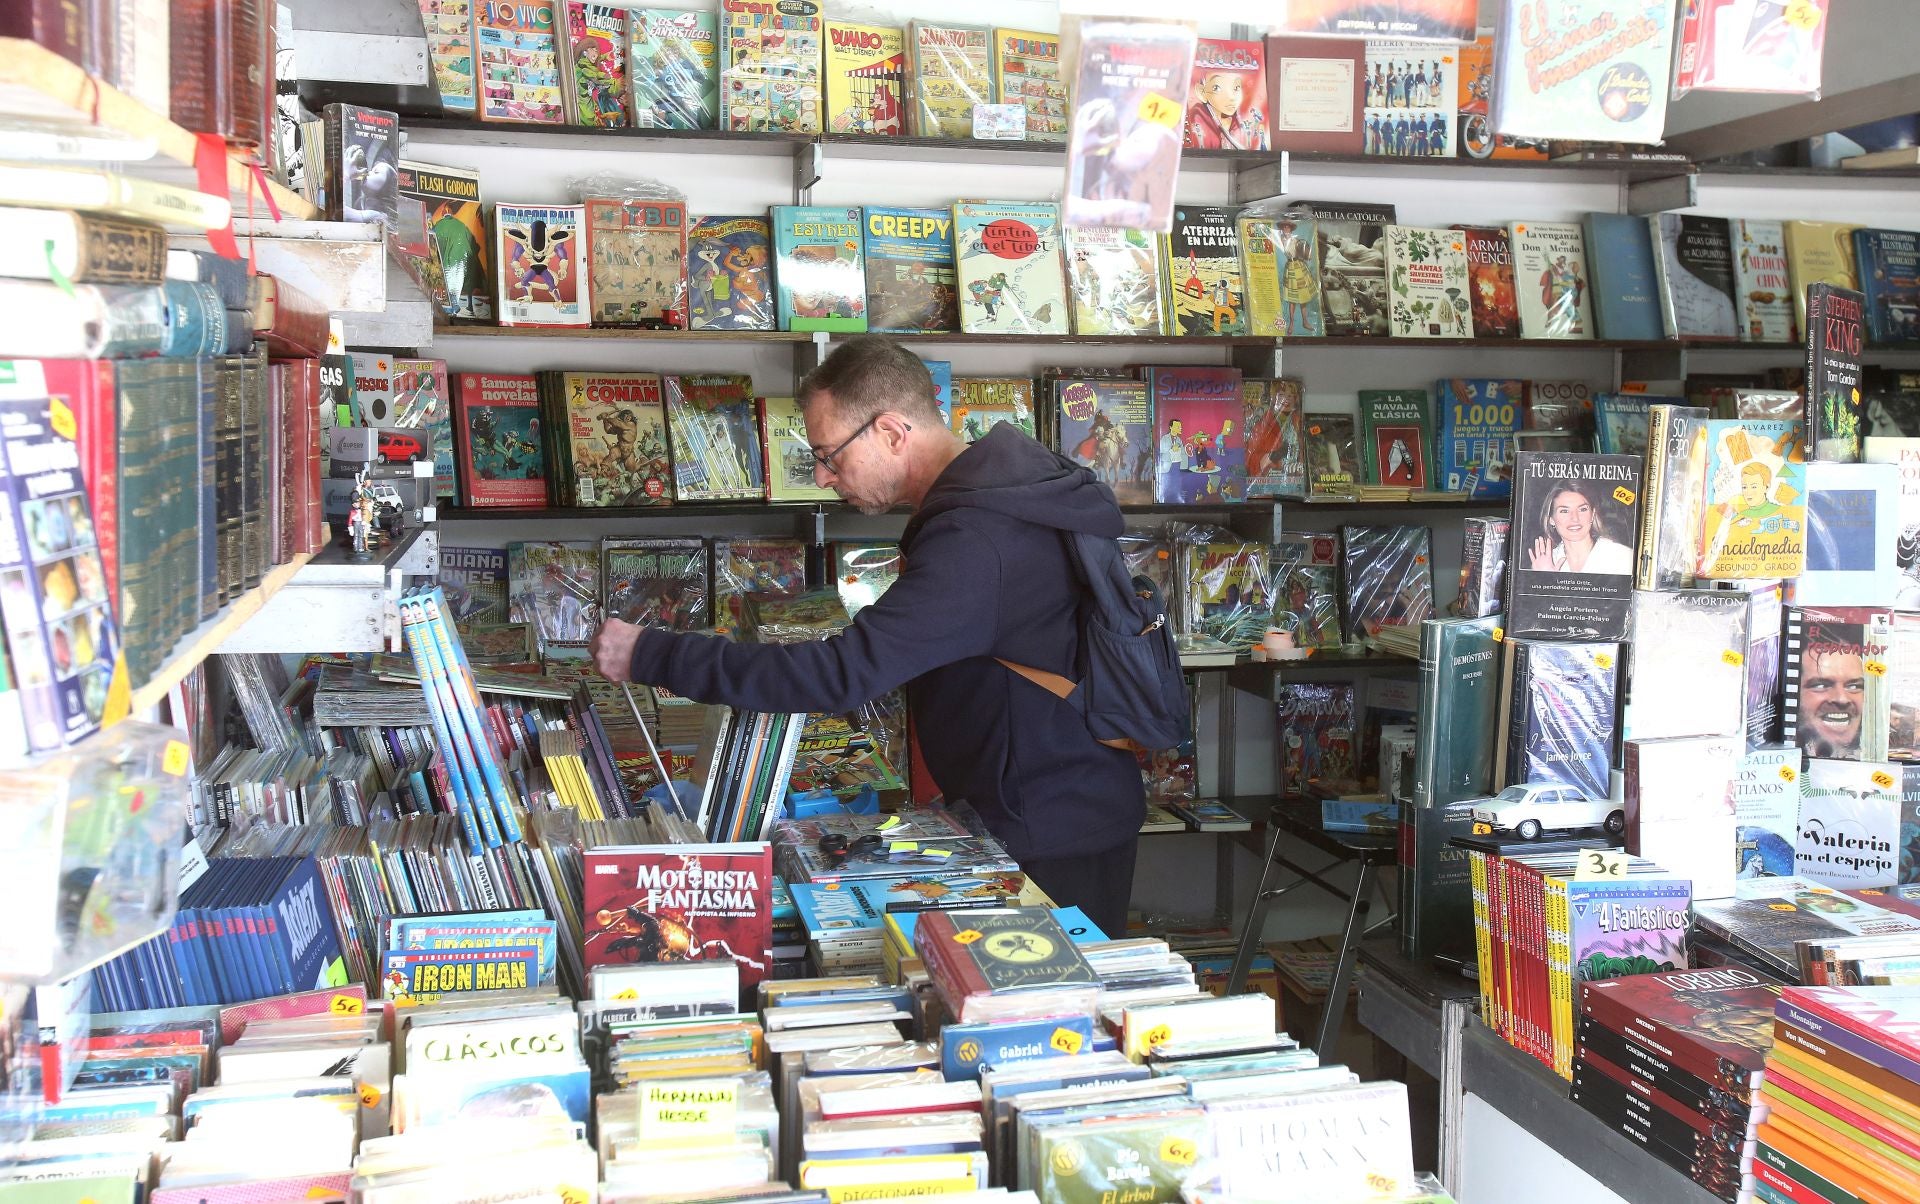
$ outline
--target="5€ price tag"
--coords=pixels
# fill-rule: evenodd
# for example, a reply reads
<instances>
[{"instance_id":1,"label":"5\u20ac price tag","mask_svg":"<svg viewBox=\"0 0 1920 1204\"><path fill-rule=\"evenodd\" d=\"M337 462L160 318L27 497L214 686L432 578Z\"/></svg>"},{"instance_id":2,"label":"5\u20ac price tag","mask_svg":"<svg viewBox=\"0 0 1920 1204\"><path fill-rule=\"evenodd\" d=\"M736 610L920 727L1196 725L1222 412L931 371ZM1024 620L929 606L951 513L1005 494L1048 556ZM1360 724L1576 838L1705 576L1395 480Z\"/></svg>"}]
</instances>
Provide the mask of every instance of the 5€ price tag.
<instances>
[{"instance_id":1,"label":"5\u20ac price tag","mask_svg":"<svg viewBox=\"0 0 1920 1204\"><path fill-rule=\"evenodd\" d=\"M1574 881L1620 881L1626 879L1630 856L1622 850L1608 849L1586 849L1579 852Z\"/></svg>"}]
</instances>

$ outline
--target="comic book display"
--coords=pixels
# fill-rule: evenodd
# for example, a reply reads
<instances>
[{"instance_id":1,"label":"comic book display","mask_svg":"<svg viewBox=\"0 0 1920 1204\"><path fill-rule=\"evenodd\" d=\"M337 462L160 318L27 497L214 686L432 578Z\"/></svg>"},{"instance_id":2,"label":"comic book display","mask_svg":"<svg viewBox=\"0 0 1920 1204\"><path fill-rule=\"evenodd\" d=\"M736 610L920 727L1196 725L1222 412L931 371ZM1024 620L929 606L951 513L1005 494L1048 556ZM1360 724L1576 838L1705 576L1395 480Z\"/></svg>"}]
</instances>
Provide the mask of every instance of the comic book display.
<instances>
[{"instance_id":1,"label":"comic book display","mask_svg":"<svg viewBox=\"0 0 1920 1204\"><path fill-rule=\"evenodd\" d=\"M661 378L655 373L568 372L542 373L545 416L557 450L549 475L558 485L555 501L560 505L589 508L665 505L672 501L673 487Z\"/></svg>"},{"instance_id":2,"label":"comic book display","mask_svg":"<svg viewBox=\"0 0 1920 1204\"><path fill-rule=\"evenodd\" d=\"M474 15L475 52L473 58L480 96L479 113L481 120L564 124L567 118L562 82L555 5L491 3L482 5Z\"/></svg>"},{"instance_id":3,"label":"comic book display","mask_svg":"<svg viewBox=\"0 0 1920 1204\"><path fill-rule=\"evenodd\" d=\"M1069 284L1072 291L1074 332L1083 335L1156 335L1164 330L1159 283L1159 246L1152 236L1137 230L1085 227L1066 230L1064 237Z\"/></svg>"},{"instance_id":4,"label":"comic book display","mask_svg":"<svg viewBox=\"0 0 1920 1204\"><path fill-rule=\"evenodd\" d=\"M720 87L720 126L728 131L818 133L822 130L823 21L820 6L812 0L723 0Z\"/></svg>"},{"instance_id":5,"label":"comic book display","mask_svg":"<svg viewBox=\"0 0 1920 1204\"><path fill-rule=\"evenodd\" d=\"M825 26L825 73L826 123L829 132L888 135L905 132L908 63L903 29L860 24L832 19Z\"/></svg>"},{"instance_id":6,"label":"comic book display","mask_svg":"<svg viewBox=\"0 0 1920 1204\"><path fill-rule=\"evenodd\" d=\"M622 128L629 124L628 72L630 64L628 47L629 11L624 5L567 0L560 13L563 58L561 62L567 119L570 124L601 128Z\"/></svg>"},{"instance_id":7,"label":"comic book display","mask_svg":"<svg viewBox=\"0 0 1920 1204\"><path fill-rule=\"evenodd\" d=\"M1244 438L1245 412L1241 372L1235 368L1153 366L1146 371L1153 409L1157 466L1155 500L1164 504L1243 501L1247 495L1247 468Z\"/></svg>"},{"instance_id":8,"label":"comic book display","mask_svg":"<svg viewBox=\"0 0 1920 1204\"><path fill-rule=\"evenodd\" d=\"M868 330L866 277L864 264L862 209L816 206L774 206L772 212L773 239L776 258L777 308L783 330L857 332Z\"/></svg>"},{"instance_id":9,"label":"comic book display","mask_svg":"<svg viewBox=\"0 0 1920 1204\"><path fill-rule=\"evenodd\" d=\"M1032 380L1024 377L960 378L954 382L955 395L951 403L950 424L953 431L971 444L999 423L1011 423L1031 438L1036 435Z\"/></svg>"},{"instance_id":10,"label":"comic book display","mask_svg":"<svg viewBox=\"0 0 1920 1204\"><path fill-rule=\"evenodd\" d=\"M638 625L658 626L677 631L695 631L711 626L715 616L709 604L711 568L707 544L699 538L609 538L603 540L600 549L601 606L603 615Z\"/></svg>"},{"instance_id":11,"label":"comic book display","mask_svg":"<svg viewBox=\"0 0 1920 1204\"><path fill-rule=\"evenodd\" d=\"M675 200L589 199L585 202L588 258L591 276L592 322L597 325L680 326L684 324L687 238L685 203Z\"/></svg>"},{"instance_id":12,"label":"comic book display","mask_svg":"<svg viewBox=\"0 0 1920 1204\"><path fill-rule=\"evenodd\" d=\"M761 217L700 217L688 233L686 263L689 328L695 330L775 330L777 315L772 286L772 245L770 224Z\"/></svg>"},{"instance_id":13,"label":"comic book display","mask_svg":"<svg viewBox=\"0 0 1920 1204\"><path fill-rule=\"evenodd\" d=\"M954 232L960 300L961 329L966 333L1069 334L1069 304L1061 251L1059 209L1051 203L1023 203L959 202L954 205Z\"/></svg>"},{"instance_id":14,"label":"comic book display","mask_svg":"<svg viewBox=\"0 0 1920 1204\"><path fill-rule=\"evenodd\" d=\"M1173 335L1214 336L1246 334L1246 288L1242 278L1239 238L1236 226L1237 208L1176 206L1172 231L1162 240L1162 264L1167 302L1166 332Z\"/></svg>"},{"instance_id":15,"label":"comic book display","mask_svg":"<svg viewBox=\"0 0 1920 1204\"><path fill-rule=\"evenodd\" d=\"M916 99L911 111L911 132L920 137L972 138L974 106L994 102L994 35L988 28L915 20L909 28Z\"/></svg>"},{"instance_id":16,"label":"comic book display","mask_svg":"<svg viewBox=\"0 0 1920 1204\"><path fill-rule=\"evenodd\" d=\"M663 379L675 483L675 501L760 500L765 493L757 417L750 378L733 374L669 375Z\"/></svg>"},{"instance_id":17,"label":"comic book display","mask_svg":"<svg viewBox=\"0 0 1920 1204\"><path fill-rule=\"evenodd\" d=\"M1120 504L1148 504L1154 500L1154 426L1151 396L1147 382L1098 379L1065 379L1054 382L1059 453L1079 464L1091 468L1097 479L1110 486Z\"/></svg>"},{"instance_id":18,"label":"comic book display","mask_svg":"<svg viewBox=\"0 0 1920 1204\"><path fill-rule=\"evenodd\" d=\"M675 962L727 962L737 968L739 986L749 990L772 974L772 918L767 902L773 877L770 845L762 843L606 847L587 852L582 861L586 891L582 903L585 964L590 967Z\"/></svg>"},{"instance_id":19,"label":"comic book display","mask_svg":"<svg viewBox=\"0 0 1920 1204\"><path fill-rule=\"evenodd\" d=\"M508 544L509 598L509 622L530 624L542 642L585 643L599 626L599 550L593 543L579 543L522 541Z\"/></svg>"},{"instance_id":20,"label":"comic book display","mask_svg":"<svg viewBox=\"0 0 1920 1204\"><path fill-rule=\"evenodd\" d=\"M1000 102L1006 104L1020 103L1026 110L1026 141L1064 142L1067 133L1068 93L1061 71L1059 38L1056 34L997 28L993 31Z\"/></svg>"},{"instance_id":21,"label":"comic book display","mask_svg":"<svg viewBox=\"0 0 1920 1204\"><path fill-rule=\"evenodd\" d=\"M492 320L495 301L489 271L490 240L484 218L478 172L402 160L398 163L398 219L394 236L403 262L446 317L456 320Z\"/></svg>"},{"instance_id":22,"label":"comic book display","mask_svg":"<svg viewBox=\"0 0 1920 1204\"><path fill-rule=\"evenodd\" d=\"M1339 648L1342 641L1339 613L1339 538L1335 534L1282 532L1271 552L1272 602L1270 626L1291 635L1295 649Z\"/></svg>"},{"instance_id":23,"label":"comic book display","mask_svg":"<svg viewBox=\"0 0 1920 1204\"><path fill-rule=\"evenodd\" d=\"M1184 559L1185 620L1187 633L1208 636L1226 646L1243 652L1260 643L1272 613L1267 591L1269 578L1269 550L1263 545L1240 542L1224 531L1211 528L1194 528L1182 534L1177 542Z\"/></svg>"},{"instance_id":24,"label":"comic book display","mask_svg":"<svg viewBox=\"0 0 1920 1204\"><path fill-rule=\"evenodd\" d=\"M1308 683L1288 681L1279 686L1277 709L1282 793L1288 798L1306 798L1309 783L1352 783L1357 777L1359 720L1353 683Z\"/></svg>"},{"instance_id":25,"label":"comic book display","mask_svg":"<svg viewBox=\"0 0 1920 1204\"><path fill-rule=\"evenodd\" d=\"M542 444L540 399L533 376L460 373L455 381L453 434L458 463L461 504L471 507L544 505L548 497Z\"/></svg>"},{"instance_id":26,"label":"comic book display","mask_svg":"<svg viewBox=\"0 0 1920 1204\"><path fill-rule=\"evenodd\" d=\"M1304 495L1307 487L1302 432L1303 382L1292 378L1264 379L1248 378L1243 380L1243 396L1246 408L1245 435L1249 497L1296 497Z\"/></svg>"},{"instance_id":27,"label":"comic book display","mask_svg":"<svg viewBox=\"0 0 1920 1204\"><path fill-rule=\"evenodd\" d=\"M632 125L642 128L675 129L716 129L719 111L718 68L718 30L715 13L705 10L642 8L630 10L628 24L630 109Z\"/></svg>"},{"instance_id":28,"label":"comic book display","mask_svg":"<svg viewBox=\"0 0 1920 1204\"><path fill-rule=\"evenodd\" d=\"M865 263L868 305L868 330L892 332L954 331L958 323L952 210L868 207L863 210Z\"/></svg>"},{"instance_id":29,"label":"comic book display","mask_svg":"<svg viewBox=\"0 0 1920 1204\"><path fill-rule=\"evenodd\" d=\"M497 310L502 326L585 326L591 324L590 289L587 268L584 207L499 204L494 205L495 260L499 267Z\"/></svg>"},{"instance_id":30,"label":"comic book display","mask_svg":"<svg viewBox=\"0 0 1920 1204\"><path fill-rule=\"evenodd\" d=\"M1263 151L1270 147L1265 46L1260 42L1200 38L1197 43L1183 124L1184 145L1189 149Z\"/></svg>"}]
</instances>

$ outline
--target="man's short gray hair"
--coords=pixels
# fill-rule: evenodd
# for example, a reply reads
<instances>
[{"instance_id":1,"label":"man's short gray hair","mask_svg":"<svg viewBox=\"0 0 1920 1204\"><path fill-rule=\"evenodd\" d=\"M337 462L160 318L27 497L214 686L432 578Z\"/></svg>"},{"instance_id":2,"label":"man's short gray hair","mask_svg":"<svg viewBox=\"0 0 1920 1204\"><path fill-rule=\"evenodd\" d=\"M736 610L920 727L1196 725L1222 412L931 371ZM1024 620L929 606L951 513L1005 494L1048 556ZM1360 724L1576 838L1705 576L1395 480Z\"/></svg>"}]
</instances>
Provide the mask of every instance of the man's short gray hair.
<instances>
[{"instance_id":1,"label":"man's short gray hair","mask_svg":"<svg viewBox=\"0 0 1920 1204\"><path fill-rule=\"evenodd\" d=\"M924 363L901 343L879 335L861 335L842 344L800 382L796 398L803 407L823 392L830 395L843 421L861 423L889 410L915 421L943 425L933 380Z\"/></svg>"}]
</instances>

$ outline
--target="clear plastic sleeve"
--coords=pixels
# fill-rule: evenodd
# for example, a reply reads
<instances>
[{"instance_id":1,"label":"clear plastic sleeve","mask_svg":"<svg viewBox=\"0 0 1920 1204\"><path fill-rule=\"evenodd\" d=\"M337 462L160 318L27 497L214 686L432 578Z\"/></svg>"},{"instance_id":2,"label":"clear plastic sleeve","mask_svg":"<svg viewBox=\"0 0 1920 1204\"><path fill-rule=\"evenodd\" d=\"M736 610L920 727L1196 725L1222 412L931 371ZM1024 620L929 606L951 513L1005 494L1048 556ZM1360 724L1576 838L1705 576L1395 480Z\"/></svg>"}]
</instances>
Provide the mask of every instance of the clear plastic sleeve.
<instances>
[{"instance_id":1,"label":"clear plastic sleeve","mask_svg":"<svg viewBox=\"0 0 1920 1204\"><path fill-rule=\"evenodd\" d=\"M752 602L763 598L770 601L796 598L806 591L806 546L796 539L725 538L713 541L714 618L715 626L740 627L746 622Z\"/></svg>"},{"instance_id":2,"label":"clear plastic sleeve","mask_svg":"<svg viewBox=\"0 0 1920 1204\"><path fill-rule=\"evenodd\" d=\"M822 133L823 101L822 89L823 23L820 6L811 0L785 0L776 7L762 4L742 5L721 14L723 44L720 49L720 98L722 127L731 132L766 131L814 134Z\"/></svg>"},{"instance_id":3,"label":"clear plastic sleeve","mask_svg":"<svg viewBox=\"0 0 1920 1204\"><path fill-rule=\"evenodd\" d=\"M1193 28L1170 23L1099 21L1082 24L1072 73L1075 79L1062 219L1066 226L1110 226L1164 232L1172 228L1174 194L1181 156L1183 106L1197 41Z\"/></svg>"},{"instance_id":4,"label":"clear plastic sleeve","mask_svg":"<svg viewBox=\"0 0 1920 1204\"><path fill-rule=\"evenodd\" d=\"M1152 236L1142 231L1082 226L1065 232L1069 287L1072 295L1075 333L1081 335L1159 335L1163 324L1157 251Z\"/></svg>"},{"instance_id":5,"label":"clear plastic sleeve","mask_svg":"<svg viewBox=\"0 0 1920 1204\"><path fill-rule=\"evenodd\" d=\"M1347 526L1341 531L1347 602L1346 638L1353 644L1371 640L1386 626L1414 627L1433 616L1433 591L1429 528L1422 526Z\"/></svg>"},{"instance_id":6,"label":"clear plastic sleeve","mask_svg":"<svg viewBox=\"0 0 1920 1204\"><path fill-rule=\"evenodd\" d=\"M1182 1204L1454 1204L1454 1199L1434 1176L1421 1174L1397 1188L1356 1186L1351 1192L1331 1191L1317 1185L1297 1185L1290 1177L1265 1173L1250 1175L1236 1174L1229 1164L1217 1158L1207 1158L1196 1164L1194 1169L1181 1185Z\"/></svg>"},{"instance_id":7,"label":"clear plastic sleeve","mask_svg":"<svg viewBox=\"0 0 1920 1204\"><path fill-rule=\"evenodd\" d=\"M650 327L685 328L688 313L687 280L688 215L684 193L660 181L603 172L568 181L569 194L585 208L588 269L591 277L592 321L604 325L632 324Z\"/></svg>"},{"instance_id":8,"label":"clear plastic sleeve","mask_svg":"<svg viewBox=\"0 0 1920 1204\"><path fill-rule=\"evenodd\" d=\"M921 137L972 138L974 105L994 103L993 86L994 75L992 35L987 28L914 21L909 30L913 63L913 134Z\"/></svg>"},{"instance_id":9,"label":"clear plastic sleeve","mask_svg":"<svg viewBox=\"0 0 1920 1204\"><path fill-rule=\"evenodd\" d=\"M774 330L777 323L772 277L770 227L765 217L711 217L699 217L690 228L687 260L690 324L691 329Z\"/></svg>"},{"instance_id":10,"label":"clear plastic sleeve","mask_svg":"<svg viewBox=\"0 0 1920 1204\"><path fill-rule=\"evenodd\" d=\"M1320 533L1283 533L1271 551L1270 571L1271 613L1269 627L1291 636L1296 649L1338 648L1340 644L1337 537Z\"/></svg>"},{"instance_id":11,"label":"clear plastic sleeve","mask_svg":"<svg viewBox=\"0 0 1920 1204\"><path fill-rule=\"evenodd\" d=\"M1796 0L1792 3L1759 3L1754 0L1691 0L1683 5L1675 38L1675 61L1670 97L1677 100L1694 90L1791 94L1818 99L1821 94L1824 42L1828 21L1829 0Z\"/></svg>"},{"instance_id":12,"label":"clear plastic sleeve","mask_svg":"<svg viewBox=\"0 0 1920 1204\"><path fill-rule=\"evenodd\" d=\"M625 539L610 537L602 540L600 570L603 614L631 623L677 631L695 631L710 625L708 545L696 538L645 538Z\"/></svg>"},{"instance_id":13,"label":"clear plastic sleeve","mask_svg":"<svg viewBox=\"0 0 1920 1204\"><path fill-rule=\"evenodd\" d=\"M1261 643L1272 615L1269 598L1270 558L1268 545L1247 542L1225 529L1199 524L1171 523L1169 527L1182 572L1182 591L1185 634L1206 636L1236 650L1245 651Z\"/></svg>"},{"instance_id":14,"label":"clear plastic sleeve","mask_svg":"<svg viewBox=\"0 0 1920 1204\"><path fill-rule=\"evenodd\" d=\"M582 642L590 639L599 625L599 550L591 543L524 541L508 545L510 622L530 623L542 642Z\"/></svg>"}]
</instances>

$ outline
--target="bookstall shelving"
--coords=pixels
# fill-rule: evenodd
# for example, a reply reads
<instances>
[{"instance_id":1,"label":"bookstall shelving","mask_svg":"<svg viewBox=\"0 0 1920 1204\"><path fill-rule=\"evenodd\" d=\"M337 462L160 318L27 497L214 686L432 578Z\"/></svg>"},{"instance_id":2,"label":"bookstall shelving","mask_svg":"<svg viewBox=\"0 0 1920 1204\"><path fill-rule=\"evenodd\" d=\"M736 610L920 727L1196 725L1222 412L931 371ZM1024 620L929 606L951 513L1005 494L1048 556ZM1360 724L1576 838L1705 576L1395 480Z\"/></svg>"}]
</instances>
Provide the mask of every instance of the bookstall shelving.
<instances>
[{"instance_id":1,"label":"bookstall shelving","mask_svg":"<svg viewBox=\"0 0 1920 1204\"><path fill-rule=\"evenodd\" d=\"M131 692L130 712L137 714L159 704L173 687L210 655L219 650L229 637L263 609L272 598L291 583L317 553L303 553L267 572L258 586L227 605L224 609L181 640L174 652L154 674Z\"/></svg>"}]
</instances>

